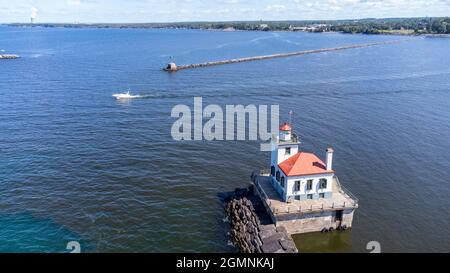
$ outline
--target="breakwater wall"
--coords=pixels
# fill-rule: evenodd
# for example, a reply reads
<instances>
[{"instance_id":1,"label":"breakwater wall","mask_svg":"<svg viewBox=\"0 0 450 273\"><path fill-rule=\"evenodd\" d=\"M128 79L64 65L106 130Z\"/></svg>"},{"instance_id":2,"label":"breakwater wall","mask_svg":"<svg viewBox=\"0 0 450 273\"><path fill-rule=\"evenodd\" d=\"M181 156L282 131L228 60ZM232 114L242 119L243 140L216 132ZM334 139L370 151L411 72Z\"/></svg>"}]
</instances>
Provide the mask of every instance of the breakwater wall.
<instances>
[{"instance_id":1,"label":"breakwater wall","mask_svg":"<svg viewBox=\"0 0 450 273\"><path fill-rule=\"evenodd\" d=\"M338 47L299 51L293 52L268 55L250 57L231 59L219 61L215 61L195 64L183 65L176 65L175 63L171 63L165 68L162 70L169 71L176 71L185 69L189 69L220 65L236 63L255 61L263 60L296 56L302 55L319 53L351 49L368 47L384 45L398 43L408 41L413 39L402 39L400 40L395 40L378 42L361 44L356 44Z\"/></svg>"},{"instance_id":2,"label":"breakwater wall","mask_svg":"<svg viewBox=\"0 0 450 273\"><path fill-rule=\"evenodd\" d=\"M230 238L237 250L242 253L296 253L298 251L292 239L283 227L276 227L271 221L269 216L265 214L265 209L261 201L254 191L253 186L243 189L237 189L225 199L226 204L225 211L230 224Z\"/></svg>"}]
</instances>

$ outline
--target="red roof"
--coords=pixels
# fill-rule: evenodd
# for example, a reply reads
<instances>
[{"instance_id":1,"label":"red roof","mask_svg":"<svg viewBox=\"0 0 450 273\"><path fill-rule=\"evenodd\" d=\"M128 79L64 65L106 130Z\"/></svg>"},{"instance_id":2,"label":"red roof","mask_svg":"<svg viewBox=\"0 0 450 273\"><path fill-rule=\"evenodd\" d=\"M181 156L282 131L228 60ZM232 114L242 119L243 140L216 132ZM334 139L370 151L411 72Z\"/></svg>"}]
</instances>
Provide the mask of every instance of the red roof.
<instances>
[{"instance_id":1,"label":"red roof","mask_svg":"<svg viewBox=\"0 0 450 273\"><path fill-rule=\"evenodd\" d=\"M317 156L311 153L300 152L279 164L279 168L288 176L300 176L317 174L321 174L334 173L334 170L326 171L326 166Z\"/></svg>"},{"instance_id":2,"label":"red roof","mask_svg":"<svg viewBox=\"0 0 450 273\"><path fill-rule=\"evenodd\" d=\"M285 123L281 126L280 126L279 130L282 131L289 131L291 130L291 126L287 123Z\"/></svg>"}]
</instances>

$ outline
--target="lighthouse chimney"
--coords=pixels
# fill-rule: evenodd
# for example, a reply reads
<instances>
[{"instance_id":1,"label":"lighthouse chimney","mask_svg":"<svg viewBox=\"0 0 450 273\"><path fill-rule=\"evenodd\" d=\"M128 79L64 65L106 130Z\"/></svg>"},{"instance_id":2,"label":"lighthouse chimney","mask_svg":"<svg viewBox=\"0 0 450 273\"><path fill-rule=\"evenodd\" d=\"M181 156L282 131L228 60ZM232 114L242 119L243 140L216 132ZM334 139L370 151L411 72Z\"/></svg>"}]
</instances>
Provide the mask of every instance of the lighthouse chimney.
<instances>
[{"instance_id":1,"label":"lighthouse chimney","mask_svg":"<svg viewBox=\"0 0 450 273\"><path fill-rule=\"evenodd\" d=\"M326 169L327 171L331 171L332 169L332 163L334 150L332 148L328 148L326 151Z\"/></svg>"}]
</instances>

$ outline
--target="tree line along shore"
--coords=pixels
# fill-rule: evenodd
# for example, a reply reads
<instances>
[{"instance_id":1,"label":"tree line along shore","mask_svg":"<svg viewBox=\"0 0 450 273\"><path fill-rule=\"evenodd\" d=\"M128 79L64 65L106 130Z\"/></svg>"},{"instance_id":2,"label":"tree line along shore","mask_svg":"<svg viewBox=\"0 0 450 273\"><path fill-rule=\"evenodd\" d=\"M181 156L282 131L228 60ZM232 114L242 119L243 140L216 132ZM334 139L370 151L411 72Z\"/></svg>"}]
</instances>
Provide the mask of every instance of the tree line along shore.
<instances>
[{"instance_id":1,"label":"tree line along shore","mask_svg":"<svg viewBox=\"0 0 450 273\"><path fill-rule=\"evenodd\" d=\"M89 24L79 23L75 24L59 23L51 23L29 24L21 23L9 24L9 26L19 26L26 27L30 26L49 27L84 28L160 28L183 29L200 29L213 30L234 31L238 30L251 31L296 31L319 32L333 32L370 34L421 35L425 34L432 35L441 35L450 34L450 17L429 17L425 18L399 18L377 19L343 20L324 20L302 21L239 21L217 22L186 22L164 23L101 23Z\"/></svg>"}]
</instances>

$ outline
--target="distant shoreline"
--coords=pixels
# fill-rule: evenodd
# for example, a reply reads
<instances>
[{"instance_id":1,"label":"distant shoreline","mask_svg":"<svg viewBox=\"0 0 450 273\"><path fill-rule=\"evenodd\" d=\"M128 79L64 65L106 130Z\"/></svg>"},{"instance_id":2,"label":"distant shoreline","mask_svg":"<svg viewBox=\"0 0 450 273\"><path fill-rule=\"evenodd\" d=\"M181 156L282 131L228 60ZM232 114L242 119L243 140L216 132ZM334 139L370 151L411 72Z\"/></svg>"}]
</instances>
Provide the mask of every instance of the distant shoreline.
<instances>
[{"instance_id":1,"label":"distant shoreline","mask_svg":"<svg viewBox=\"0 0 450 273\"><path fill-rule=\"evenodd\" d=\"M242 30L238 29L232 30L217 29L191 28L184 28L162 27L125 27L111 26L107 27L92 25L75 26L75 24L70 26L64 25L65 26L55 25L50 26L46 25L34 24L35 25L27 24L6 24L5 26L11 27L34 28L55 28L78 29L155 29L178 30L200 30L204 31L225 32L279 32L284 33L289 32L312 33L321 34L332 33L347 34L351 35L353 34L376 35L381 35L404 36L412 36L444 38L450 38L450 34L416 33L389 32L379 33L346 32L340 31L324 31L320 32L304 31L275 30Z\"/></svg>"},{"instance_id":2,"label":"distant shoreline","mask_svg":"<svg viewBox=\"0 0 450 273\"><path fill-rule=\"evenodd\" d=\"M326 20L304 21L240 21L218 22L196 22L152 23L44 23L12 23L3 25L15 27L34 27L57 28L95 28L104 29L108 28L117 29L186 29L233 32L231 31L255 31L288 32L335 33L358 34L385 35L426 36L433 37L450 37L450 17L436 17L432 18L397 18L375 19L347 20Z\"/></svg>"}]
</instances>

